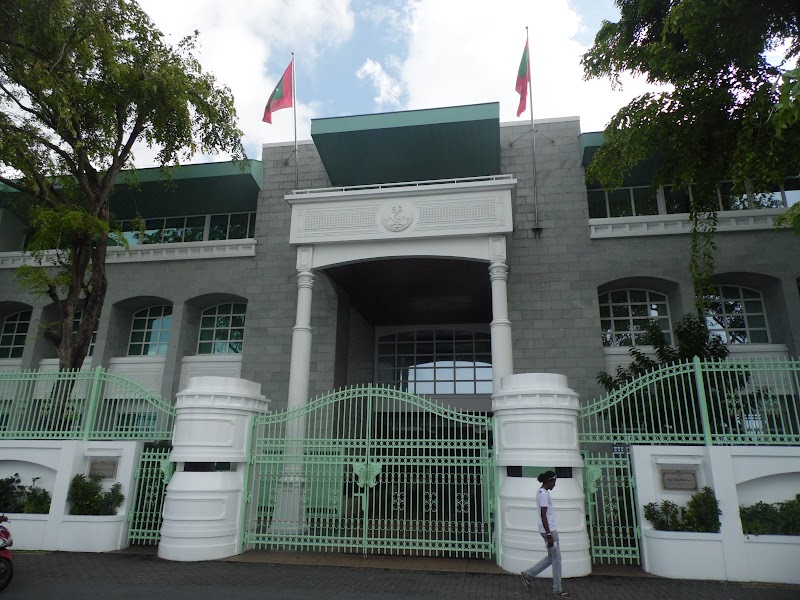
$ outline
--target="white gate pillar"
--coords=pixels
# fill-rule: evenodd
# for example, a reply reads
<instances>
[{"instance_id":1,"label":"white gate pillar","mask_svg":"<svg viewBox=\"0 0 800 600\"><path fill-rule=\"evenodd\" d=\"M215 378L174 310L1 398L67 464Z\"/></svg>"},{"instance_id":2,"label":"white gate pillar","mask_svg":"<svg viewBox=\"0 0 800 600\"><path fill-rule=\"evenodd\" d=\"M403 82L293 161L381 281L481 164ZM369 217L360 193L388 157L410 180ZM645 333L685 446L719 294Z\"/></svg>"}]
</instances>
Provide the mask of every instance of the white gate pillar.
<instances>
[{"instance_id":1,"label":"white gate pillar","mask_svg":"<svg viewBox=\"0 0 800 600\"><path fill-rule=\"evenodd\" d=\"M244 486L244 472L250 446L250 417L268 410L269 400L260 394L261 384L237 378L204 376L190 378L187 388L177 393L176 416L171 461L179 463L167 486L158 556L165 559L179 561L211 560L233 556L239 552ZM230 463L230 469L224 471L225 463Z\"/></svg>"},{"instance_id":2,"label":"white gate pillar","mask_svg":"<svg viewBox=\"0 0 800 600\"><path fill-rule=\"evenodd\" d=\"M590 546L586 527L582 473L583 461L579 451L577 425L579 395L568 387L566 377L558 374L529 373L506 376L502 379L500 389L493 394L492 404L496 421L495 436L496 463L499 470L497 529L498 564L508 572L518 573L528 568L545 556L546 549L537 527L536 491L541 485L535 477L542 471L560 467L567 472L571 469L571 478L562 474L551 494L560 541L564 577L586 576L591 572ZM513 474L522 476L509 476L508 467L516 467ZM543 576L551 576L549 568Z\"/></svg>"},{"instance_id":3,"label":"white gate pillar","mask_svg":"<svg viewBox=\"0 0 800 600\"><path fill-rule=\"evenodd\" d=\"M507 282L508 276L508 267L506 263L505 238L501 236L490 237L490 248L491 262L489 267L492 295L492 306L491 337L493 377L493 387L495 391L500 390L500 383L502 378L513 373L513 358L511 324L508 315Z\"/></svg>"}]
</instances>

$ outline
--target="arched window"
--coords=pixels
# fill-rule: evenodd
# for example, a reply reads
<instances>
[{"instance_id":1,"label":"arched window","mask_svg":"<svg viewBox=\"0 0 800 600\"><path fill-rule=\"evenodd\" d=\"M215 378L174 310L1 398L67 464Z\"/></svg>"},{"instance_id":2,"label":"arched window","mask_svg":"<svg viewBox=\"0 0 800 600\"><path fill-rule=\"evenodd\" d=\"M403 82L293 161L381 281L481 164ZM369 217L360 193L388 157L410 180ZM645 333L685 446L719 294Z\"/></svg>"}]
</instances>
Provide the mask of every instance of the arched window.
<instances>
[{"instance_id":1,"label":"arched window","mask_svg":"<svg viewBox=\"0 0 800 600\"><path fill-rule=\"evenodd\" d=\"M0 359L9 358L22 358L25 342L30 323L32 312L31 310L26 310L7 316L3 322L2 330L0 332Z\"/></svg>"},{"instance_id":2,"label":"arched window","mask_svg":"<svg viewBox=\"0 0 800 600\"><path fill-rule=\"evenodd\" d=\"M661 329L665 336L667 343L672 344L672 328L667 298L664 294L642 289L622 289L599 295L599 304L603 345L609 347L643 345L647 343L645 339L645 327L647 322L652 319L657 320Z\"/></svg>"},{"instance_id":3,"label":"arched window","mask_svg":"<svg viewBox=\"0 0 800 600\"><path fill-rule=\"evenodd\" d=\"M168 345L171 322L172 306L166 305L162 306L156 306L141 310L134 314L131 330L128 352L128 356L160 356L166 354Z\"/></svg>"},{"instance_id":4,"label":"arched window","mask_svg":"<svg viewBox=\"0 0 800 600\"><path fill-rule=\"evenodd\" d=\"M717 336L727 344L752 343L770 343L770 339L766 314L762 295L759 291L744 287L724 285L715 287L715 295L707 297L706 322L711 333Z\"/></svg>"},{"instance_id":5,"label":"arched window","mask_svg":"<svg viewBox=\"0 0 800 600\"><path fill-rule=\"evenodd\" d=\"M243 346L246 304L240 303L228 303L217 305L202 312L197 354L241 354Z\"/></svg>"},{"instance_id":6,"label":"arched window","mask_svg":"<svg viewBox=\"0 0 800 600\"><path fill-rule=\"evenodd\" d=\"M414 394L427 395L489 394L493 392L491 346L490 334L486 332L457 329L443 329L409 331L379 336L377 347L377 383L395 386Z\"/></svg>"}]
</instances>

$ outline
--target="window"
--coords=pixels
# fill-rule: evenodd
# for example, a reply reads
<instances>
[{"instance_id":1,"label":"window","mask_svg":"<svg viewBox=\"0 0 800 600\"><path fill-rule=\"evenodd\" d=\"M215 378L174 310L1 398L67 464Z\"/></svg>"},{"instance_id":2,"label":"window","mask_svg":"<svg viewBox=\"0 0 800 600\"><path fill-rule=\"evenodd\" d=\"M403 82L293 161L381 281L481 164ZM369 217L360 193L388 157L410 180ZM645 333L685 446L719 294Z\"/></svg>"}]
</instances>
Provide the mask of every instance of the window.
<instances>
[{"instance_id":1,"label":"window","mask_svg":"<svg viewBox=\"0 0 800 600\"><path fill-rule=\"evenodd\" d=\"M243 345L246 305L241 303L229 303L215 306L203 311L201 321L197 354L241 354Z\"/></svg>"},{"instance_id":2,"label":"window","mask_svg":"<svg viewBox=\"0 0 800 600\"><path fill-rule=\"evenodd\" d=\"M158 414L151 412L140 413L138 412L117 413L115 431L123 433L134 433L155 432L158 424Z\"/></svg>"},{"instance_id":3,"label":"window","mask_svg":"<svg viewBox=\"0 0 800 600\"><path fill-rule=\"evenodd\" d=\"M428 395L451 394L491 394L493 389L490 334L485 332L444 328L442 329L409 331L379 336L377 347L377 382L398 387L411 393Z\"/></svg>"},{"instance_id":4,"label":"window","mask_svg":"<svg viewBox=\"0 0 800 600\"><path fill-rule=\"evenodd\" d=\"M657 188L647 186L643 187L629 187L612 190L588 190L590 212L590 218L624 217L648 215L655 215L659 213Z\"/></svg>"},{"instance_id":5,"label":"window","mask_svg":"<svg viewBox=\"0 0 800 600\"><path fill-rule=\"evenodd\" d=\"M613 190L588 189L589 218L608 218L668 214L684 214L690 212L693 192L691 185L684 188L669 185L661 187L625 187ZM729 181L720 182L715 191L717 211L744 210L790 206L800 200L800 178L792 177L786 179L782 184L771 189L759 191L748 184L745 192L733 193L733 184Z\"/></svg>"},{"instance_id":6,"label":"window","mask_svg":"<svg viewBox=\"0 0 800 600\"><path fill-rule=\"evenodd\" d=\"M126 220L120 221L119 228L129 245L191 242L199 241L253 238L255 231L255 212L227 214L148 218L143 221L143 230L141 221ZM116 245L112 241L109 245Z\"/></svg>"},{"instance_id":7,"label":"window","mask_svg":"<svg viewBox=\"0 0 800 600\"><path fill-rule=\"evenodd\" d=\"M715 295L707 297L706 322L712 335L716 335L727 344L754 343L770 343L770 338L762 294L756 290L735 286L717 286Z\"/></svg>"},{"instance_id":8,"label":"window","mask_svg":"<svg viewBox=\"0 0 800 600\"><path fill-rule=\"evenodd\" d=\"M128 350L128 356L161 356L166 354L168 344L171 321L172 307L167 305L147 308L134 314Z\"/></svg>"},{"instance_id":9,"label":"window","mask_svg":"<svg viewBox=\"0 0 800 600\"><path fill-rule=\"evenodd\" d=\"M667 298L665 295L653 291L637 289L623 289L600 295L599 302L603 345L609 347L642 345L647 343L645 339L645 327L648 321L653 319L657 320L660 327L666 338L667 343L672 344L672 330Z\"/></svg>"},{"instance_id":10,"label":"window","mask_svg":"<svg viewBox=\"0 0 800 600\"><path fill-rule=\"evenodd\" d=\"M0 332L0 359L9 358L22 358L26 338L32 314L32 310L26 310L10 315L4 320L2 328Z\"/></svg>"}]
</instances>

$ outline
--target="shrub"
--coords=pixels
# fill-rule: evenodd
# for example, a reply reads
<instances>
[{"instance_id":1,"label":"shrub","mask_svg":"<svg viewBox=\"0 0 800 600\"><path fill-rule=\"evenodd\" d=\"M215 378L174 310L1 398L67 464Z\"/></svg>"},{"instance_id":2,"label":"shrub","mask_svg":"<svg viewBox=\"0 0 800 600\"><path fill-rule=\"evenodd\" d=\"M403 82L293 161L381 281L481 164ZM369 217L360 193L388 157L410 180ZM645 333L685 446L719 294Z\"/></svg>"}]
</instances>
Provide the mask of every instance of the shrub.
<instances>
[{"instance_id":1,"label":"shrub","mask_svg":"<svg viewBox=\"0 0 800 600\"><path fill-rule=\"evenodd\" d=\"M0 512L19 513L23 511L23 504L24 486L20 485L19 473L13 474L15 475L0 479Z\"/></svg>"},{"instance_id":2,"label":"shrub","mask_svg":"<svg viewBox=\"0 0 800 600\"><path fill-rule=\"evenodd\" d=\"M124 496L121 492L121 483L115 483L109 491L103 492L100 482L101 476L95 475L88 478L82 474L78 474L72 479L68 493L68 500L70 504L70 515L115 515L117 510L124 501Z\"/></svg>"},{"instance_id":3,"label":"shrub","mask_svg":"<svg viewBox=\"0 0 800 600\"><path fill-rule=\"evenodd\" d=\"M713 491L707 486L692 496L686 509L666 500L659 505L654 502L644 506L645 517L653 526L656 530L717 533L720 529L719 511L719 503Z\"/></svg>"},{"instance_id":4,"label":"shrub","mask_svg":"<svg viewBox=\"0 0 800 600\"><path fill-rule=\"evenodd\" d=\"M795 499L784 502L771 504L760 502L748 507L740 506L740 516L744 533L750 535L800 535L800 493Z\"/></svg>"},{"instance_id":5,"label":"shrub","mask_svg":"<svg viewBox=\"0 0 800 600\"><path fill-rule=\"evenodd\" d=\"M26 514L48 514L50 511L51 499L51 495L46 489L35 486L35 477L33 484L26 488L24 504L23 509Z\"/></svg>"}]
</instances>

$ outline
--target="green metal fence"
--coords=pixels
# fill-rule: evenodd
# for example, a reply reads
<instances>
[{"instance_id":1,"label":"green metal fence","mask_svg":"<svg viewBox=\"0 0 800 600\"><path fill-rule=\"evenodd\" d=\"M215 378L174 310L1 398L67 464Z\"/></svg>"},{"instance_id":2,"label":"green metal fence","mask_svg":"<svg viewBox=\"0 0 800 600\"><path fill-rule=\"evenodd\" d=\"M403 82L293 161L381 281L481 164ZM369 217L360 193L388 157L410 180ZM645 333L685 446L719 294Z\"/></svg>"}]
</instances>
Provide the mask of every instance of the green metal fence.
<instances>
[{"instance_id":1,"label":"green metal fence","mask_svg":"<svg viewBox=\"0 0 800 600\"><path fill-rule=\"evenodd\" d=\"M90 370L0 372L0 438L11 439L130 439L151 440L172 439L175 408L141 385L100 368Z\"/></svg>"},{"instance_id":2,"label":"green metal fence","mask_svg":"<svg viewBox=\"0 0 800 600\"><path fill-rule=\"evenodd\" d=\"M243 544L251 548L487 558L494 554L494 465L491 447L493 419L485 415L460 412L393 388L370 386L347 388L319 397L301 409L258 416L253 420L253 444L247 474L249 492L246 498Z\"/></svg>"},{"instance_id":3,"label":"green metal fence","mask_svg":"<svg viewBox=\"0 0 800 600\"><path fill-rule=\"evenodd\" d=\"M580 442L585 443L619 443L737 445L800 445L800 359L753 359L718 361L703 361L696 357L692 360L666 365L636 378L622 388L582 408L580 415Z\"/></svg>"},{"instance_id":4,"label":"green metal fence","mask_svg":"<svg viewBox=\"0 0 800 600\"><path fill-rule=\"evenodd\" d=\"M129 542L143 545L156 545L160 539L163 509L167 486L176 466L169 459L171 449L151 449L142 452L135 474L134 493L131 505L131 509L128 514L129 530L128 538Z\"/></svg>"},{"instance_id":5,"label":"green metal fence","mask_svg":"<svg viewBox=\"0 0 800 600\"><path fill-rule=\"evenodd\" d=\"M617 454L584 452L584 485L586 504L586 513L592 558L595 563L616 564L640 564L640 531L637 518L634 478L631 472L630 457L626 452Z\"/></svg>"}]
</instances>

